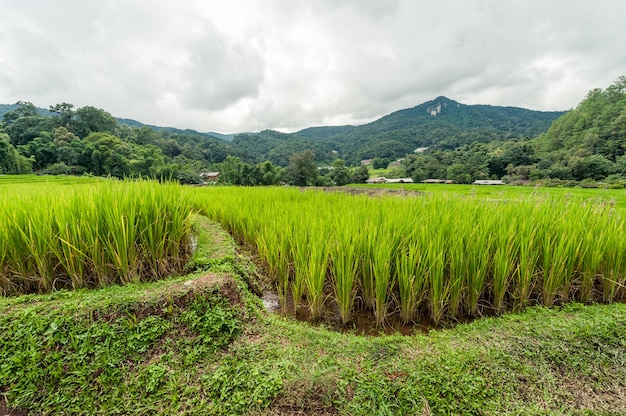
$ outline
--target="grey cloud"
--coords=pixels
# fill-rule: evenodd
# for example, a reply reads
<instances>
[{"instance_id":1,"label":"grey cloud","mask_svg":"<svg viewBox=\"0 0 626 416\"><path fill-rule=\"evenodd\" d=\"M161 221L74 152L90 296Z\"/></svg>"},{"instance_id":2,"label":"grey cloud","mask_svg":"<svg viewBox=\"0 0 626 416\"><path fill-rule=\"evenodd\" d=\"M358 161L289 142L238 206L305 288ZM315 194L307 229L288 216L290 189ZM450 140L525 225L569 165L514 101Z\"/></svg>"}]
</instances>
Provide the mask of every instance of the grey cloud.
<instances>
[{"instance_id":1,"label":"grey cloud","mask_svg":"<svg viewBox=\"0 0 626 416\"><path fill-rule=\"evenodd\" d=\"M263 61L260 55L250 45L232 40L217 31L212 24L207 23L200 34L196 35L186 50L188 61L184 66L182 74L184 87L181 91L184 103L195 109L216 110L228 107L239 100L246 97L254 98L258 96L259 88L264 76Z\"/></svg>"},{"instance_id":2,"label":"grey cloud","mask_svg":"<svg viewBox=\"0 0 626 416\"><path fill-rule=\"evenodd\" d=\"M406 0L318 0L311 2L236 0L182 0L177 3L141 0L84 2L60 0L54 2L6 0L0 18L0 102L31 101L44 106L64 101L103 108L114 114L151 123L203 130L240 131L276 128L287 130L328 123L361 123L444 94L462 102L523 106L535 109L557 110L575 106L591 88L606 87L626 71L626 50L622 45L626 32L623 16L626 7L621 0L584 1L580 0L450 0L446 2L422 2Z\"/></svg>"}]
</instances>

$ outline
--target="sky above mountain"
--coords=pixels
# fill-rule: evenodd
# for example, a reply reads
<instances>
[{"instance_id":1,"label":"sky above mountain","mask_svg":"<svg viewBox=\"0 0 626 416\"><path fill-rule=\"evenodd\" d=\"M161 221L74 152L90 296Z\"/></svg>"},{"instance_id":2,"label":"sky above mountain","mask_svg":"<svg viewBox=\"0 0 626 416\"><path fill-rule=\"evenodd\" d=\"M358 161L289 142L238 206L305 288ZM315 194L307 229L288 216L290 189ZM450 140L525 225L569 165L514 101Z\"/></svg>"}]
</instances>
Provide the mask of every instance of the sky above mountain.
<instances>
[{"instance_id":1,"label":"sky above mountain","mask_svg":"<svg viewBox=\"0 0 626 416\"><path fill-rule=\"evenodd\" d=\"M136 119L145 123L206 131L237 132L270 129L289 131L316 125L362 124L401 108L412 107L442 94L463 103L515 106L538 110L564 110L574 108L592 88L605 88L626 72L625 24L626 3L620 0L459 0L437 1L407 0L219 0L183 0L173 1L115 0L84 1L4 0L0 9L0 103L12 104L21 99L42 107L67 101L77 107L92 105L118 116Z\"/></svg>"}]
</instances>

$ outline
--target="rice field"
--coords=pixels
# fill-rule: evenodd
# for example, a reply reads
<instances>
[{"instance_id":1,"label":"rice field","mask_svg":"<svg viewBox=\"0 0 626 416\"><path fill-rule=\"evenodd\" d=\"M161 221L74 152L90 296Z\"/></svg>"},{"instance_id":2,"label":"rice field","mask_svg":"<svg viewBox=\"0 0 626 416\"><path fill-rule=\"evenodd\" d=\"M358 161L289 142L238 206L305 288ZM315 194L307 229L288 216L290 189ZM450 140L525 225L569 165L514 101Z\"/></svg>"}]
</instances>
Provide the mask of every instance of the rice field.
<instances>
[{"instance_id":1,"label":"rice field","mask_svg":"<svg viewBox=\"0 0 626 416\"><path fill-rule=\"evenodd\" d=\"M429 321L435 324L520 309L535 304L550 306L572 301L585 303L623 301L626 296L626 244L623 211L608 202L569 195L531 194L501 197L467 194L417 193L366 195L287 188L191 188L145 181L134 182L67 178L55 180L24 178L13 182L2 177L0 181L0 295L43 293L61 289L98 288L113 284L153 280L181 271L190 253L190 215L197 210L223 225L236 239L256 248L277 291L284 311L293 304L297 313L318 320L330 320L348 324L358 311L369 311L379 327L393 316L407 323Z\"/></svg>"},{"instance_id":2,"label":"rice field","mask_svg":"<svg viewBox=\"0 0 626 416\"><path fill-rule=\"evenodd\" d=\"M189 254L190 222L191 208L185 199L184 189L176 185L164 185L146 181L132 182L70 178L54 181L19 177L12 181L8 179L0 181L0 295L13 295L32 293L43 293L61 289L97 288L115 284L154 280L182 269Z\"/></svg>"},{"instance_id":3,"label":"rice field","mask_svg":"<svg viewBox=\"0 0 626 416\"><path fill-rule=\"evenodd\" d=\"M564 195L558 197L529 195L513 199L489 199L468 195L383 195L374 197L288 188L215 188L194 190L190 197L195 207L224 226L238 239L256 247L276 286L283 308L291 302L314 319L336 319L349 324L356 310L369 310L378 325L384 325L391 315L398 315L407 323L427 319L433 323L518 310L532 304L554 305L572 301L585 303L623 301L625 297L626 255L623 214L610 204Z\"/></svg>"}]
</instances>

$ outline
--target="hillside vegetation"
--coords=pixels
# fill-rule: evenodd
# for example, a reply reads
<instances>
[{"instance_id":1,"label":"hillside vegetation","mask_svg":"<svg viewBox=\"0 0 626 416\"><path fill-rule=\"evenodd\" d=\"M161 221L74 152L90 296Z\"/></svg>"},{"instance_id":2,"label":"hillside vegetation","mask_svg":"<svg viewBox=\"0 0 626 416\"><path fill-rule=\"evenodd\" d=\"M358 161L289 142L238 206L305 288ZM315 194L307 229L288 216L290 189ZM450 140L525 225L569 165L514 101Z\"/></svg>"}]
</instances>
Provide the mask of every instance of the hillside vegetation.
<instances>
[{"instance_id":1,"label":"hillside vegetation","mask_svg":"<svg viewBox=\"0 0 626 416\"><path fill-rule=\"evenodd\" d=\"M552 122L564 112L538 112L519 108L461 104L445 97L439 97L433 100L409 109L397 111L370 123L361 126L319 127L305 129L292 134L283 134L271 131L236 136L232 143L236 147L244 149L258 160L270 160L275 163L285 162L293 151L300 151L311 148L323 160L336 157L355 163L363 159L378 158L393 159L410 154L418 147L432 147L436 149L453 149L462 145L478 142L484 143L534 137L547 130Z\"/></svg>"},{"instance_id":2,"label":"hillside vegetation","mask_svg":"<svg viewBox=\"0 0 626 416\"><path fill-rule=\"evenodd\" d=\"M197 175L201 170L227 172L221 182L248 185L268 184L261 177L269 172L275 181L269 184L297 182L284 171L276 168L290 165L293 157L312 151L316 163L329 165L342 159L347 167L359 165L362 158L374 158L389 161L413 152L414 148L452 149L465 144L528 138L545 131L560 112L540 112L510 107L470 106L440 97L434 100L409 109L397 111L371 123L360 126L312 127L290 135L270 130L252 134L222 135L144 125L134 120L115 118L103 110L88 106L77 109L70 103L51 105L49 110L39 109L26 102L1 106L2 123L0 127L0 173L27 173L31 171L53 174L89 174L120 177L137 176L177 179L184 183L200 182ZM346 182L327 176L319 182L312 177L309 184L340 185Z\"/></svg>"}]
</instances>

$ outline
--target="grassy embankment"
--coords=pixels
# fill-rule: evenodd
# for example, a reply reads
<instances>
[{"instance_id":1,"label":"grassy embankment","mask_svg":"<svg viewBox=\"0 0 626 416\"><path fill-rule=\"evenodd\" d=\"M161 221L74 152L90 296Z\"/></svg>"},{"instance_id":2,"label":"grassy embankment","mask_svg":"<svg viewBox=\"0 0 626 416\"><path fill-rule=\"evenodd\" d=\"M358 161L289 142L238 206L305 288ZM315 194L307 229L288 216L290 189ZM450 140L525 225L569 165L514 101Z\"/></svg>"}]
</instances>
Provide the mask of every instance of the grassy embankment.
<instances>
[{"instance_id":1,"label":"grassy embankment","mask_svg":"<svg viewBox=\"0 0 626 416\"><path fill-rule=\"evenodd\" d=\"M572 304L557 308L532 307L524 311L409 337L395 336L365 337L339 333L262 312L259 300L248 292L246 283L255 272L246 256L237 253L233 240L217 226L200 219L196 229L207 231L198 237L199 249L190 263L202 270L189 276L91 291L82 290L0 299L0 391L12 406L38 414L283 414L503 414L623 414L626 410L626 340L626 306L622 304L584 306Z\"/></svg>"}]
</instances>

